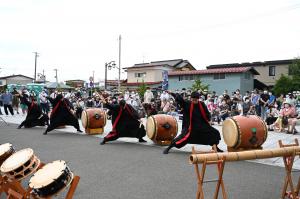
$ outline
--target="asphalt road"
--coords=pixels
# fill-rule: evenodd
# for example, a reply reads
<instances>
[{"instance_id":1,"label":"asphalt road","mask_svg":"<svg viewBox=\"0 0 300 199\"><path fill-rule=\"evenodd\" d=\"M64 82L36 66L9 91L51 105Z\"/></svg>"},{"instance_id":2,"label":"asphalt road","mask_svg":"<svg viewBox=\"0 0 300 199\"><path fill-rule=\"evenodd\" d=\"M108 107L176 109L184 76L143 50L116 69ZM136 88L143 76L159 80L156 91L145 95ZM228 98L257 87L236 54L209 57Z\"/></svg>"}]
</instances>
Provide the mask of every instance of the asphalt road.
<instances>
[{"instance_id":1,"label":"asphalt road","mask_svg":"<svg viewBox=\"0 0 300 199\"><path fill-rule=\"evenodd\" d=\"M12 143L17 150L29 147L33 149L38 157L45 163L60 159L67 161L68 165L75 174L81 177L78 187L75 193L75 198L86 199L117 199L121 198L130 199L176 199L195 198L197 187L197 179L194 171L194 167L188 163L188 159L189 153L177 151L172 151L167 155L162 154L163 147L157 146L151 146L117 141L100 146L98 141L95 137L83 135L53 131L46 135L42 135L43 128L38 128L16 130L17 125L0 126L0 144L8 142ZM225 167L224 179L229 198L238 199L251 199L255 198L260 199L280 198L280 195L283 183L283 178L285 174L284 168L276 167L242 161L227 163ZM205 187L206 198L213 198L215 187L215 183L207 183ZM215 166L211 166L207 171L206 179L216 178L217 174ZM28 183L24 180L24 187ZM5 198L3 194L0 198ZM58 198L62 198L61 194Z\"/></svg>"}]
</instances>

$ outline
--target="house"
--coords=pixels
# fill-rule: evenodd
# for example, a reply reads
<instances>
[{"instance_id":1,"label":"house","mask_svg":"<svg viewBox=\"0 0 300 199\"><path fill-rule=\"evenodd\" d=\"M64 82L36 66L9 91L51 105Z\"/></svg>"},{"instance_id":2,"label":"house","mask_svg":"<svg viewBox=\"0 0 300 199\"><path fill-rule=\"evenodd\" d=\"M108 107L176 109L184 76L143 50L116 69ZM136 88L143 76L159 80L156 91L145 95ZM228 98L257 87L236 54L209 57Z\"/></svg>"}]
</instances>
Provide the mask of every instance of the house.
<instances>
[{"instance_id":1,"label":"house","mask_svg":"<svg viewBox=\"0 0 300 199\"><path fill-rule=\"evenodd\" d=\"M118 80L105 80L107 81L103 83L106 84L106 90L112 91L113 90L117 90L118 88ZM121 90L125 89L123 88L126 87L126 80L120 80L120 82ZM104 89L105 89L105 86L102 86L99 88Z\"/></svg>"},{"instance_id":2,"label":"house","mask_svg":"<svg viewBox=\"0 0 300 199\"><path fill-rule=\"evenodd\" d=\"M238 67L252 67L261 75L256 75L255 78L259 84L259 82L260 82L270 87L274 86L276 81L280 78L282 74L285 75L290 75L289 72L289 65L293 63L294 59L290 59L288 60L277 60L260 62L244 63L221 64L217 65L213 65L207 66L207 69L229 68Z\"/></svg>"},{"instance_id":3,"label":"house","mask_svg":"<svg viewBox=\"0 0 300 199\"><path fill-rule=\"evenodd\" d=\"M137 87L141 84L144 83L148 86L153 87L151 88L156 88L160 87L163 80L163 72L166 71L186 71L195 70L195 69L189 61L181 59L173 59L175 60L153 61L155 62L145 63L136 64L133 66L124 68L127 73L127 87Z\"/></svg>"},{"instance_id":4,"label":"house","mask_svg":"<svg viewBox=\"0 0 300 199\"><path fill-rule=\"evenodd\" d=\"M18 74L20 75L13 75L0 77L0 87L11 84L16 84L25 85L29 83L32 83L34 79L34 78L29 77L24 75Z\"/></svg>"},{"instance_id":5,"label":"house","mask_svg":"<svg viewBox=\"0 0 300 199\"><path fill-rule=\"evenodd\" d=\"M209 91L216 91L217 94L223 94L224 90L228 90L228 92L232 92L236 90L236 89L240 89L241 93L246 93L244 92L253 90L254 86L254 76L259 75L259 74L254 68L250 67L227 67L223 68L216 68L203 70L183 71L170 71L168 75L169 75L169 90L173 91L177 90L181 90L183 88L190 89L194 83L196 79L200 79L203 84L209 85Z\"/></svg>"},{"instance_id":6,"label":"house","mask_svg":"<svg viewBox=\"0 0 300 199\"><path fill-rule=\"evenodd\" d=\"M69 80L65 81L66 84L67 85L71 87L78 88L83 88L84 86L85 81L83 80Z\"/></svg>"}]
</instances>

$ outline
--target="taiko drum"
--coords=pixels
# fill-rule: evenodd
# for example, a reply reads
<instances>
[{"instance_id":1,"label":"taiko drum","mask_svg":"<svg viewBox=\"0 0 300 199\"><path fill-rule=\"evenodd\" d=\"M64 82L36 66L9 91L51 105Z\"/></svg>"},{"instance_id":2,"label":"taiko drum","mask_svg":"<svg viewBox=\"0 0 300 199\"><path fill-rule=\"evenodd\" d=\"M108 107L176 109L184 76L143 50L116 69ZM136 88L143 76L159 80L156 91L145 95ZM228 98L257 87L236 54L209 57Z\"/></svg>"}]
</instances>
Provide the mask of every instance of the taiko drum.
<instances>
[{"instance_id":1,"label":"taiko drum","mask_svg":"<svg viewBox=\"0 0 300 199\"><path fill-rule=\"evenodd\" d=\"M2 173L9 178L12 179L19 181L34 173L38 168L40 165L40 161L34 154L33 150L29 148L28 148L20 150L14 153L8 158L4 161L0 168L1 172Z\"/></svg>"},{"instance_id":2,"label":"taiko drum","mask_svg":"<svg viewBox=\"0 0 300 199\"><path fill-rule=\"evenodd\" d=\"M177 134L178 128L178 126L176 118L170 115L158 114L159 115L155 115L148 117L146 125L147 136L155 143L162 145L166 145L170 144Z\"/></svg>"},{"instance_id":3,"label":"taiko drum","mask_svg":"<svg viewBox=\"0 0 300 199\"><path fill-rule=\"evenodd\" d=\"M73 179L73 174L67 165L65 161L61 160L57 160L47 164L46 165L37 171L34 175L29 181L29 187L33 190L33 194L38 197L41 198L49 198L52 196L56 195L62 191L68 186L70 185Z\"/></svg>"},{"instance_id":4,"label":"taiko drum","mask_svg":"<svg viewBox=\"0 0 300 199\"><path fill-rule=\"evenodd\" d=\"M86 133L90 133L89 129L103 129L106 124L106 119L107 121L106 114L102 109L96 108L91 108L93 109L88 109L83 111L82 113L82 117L81 118L83 127L86 129Z\"/></svg>"},{"instance_id":5,"label":"taiko drum","mask_svg":"<svg viewBox=\"0 0 300 199\"><path fill-rule=\"evenodd\" d=\"M224 121L222 131L224 140L228 148L236 149L240 148L251 149L260 148L262 144L266 141L268 132L267 127L265 123L261 118L257 116L252 115L250 116L235 116Z\"/></svg>"},{"instance_id":6,"label":"taiko drum","mask_svg":"<svg viewBox=\"0 0 300 199\"><path fill-rule=\"evenodd\" d=\"M8 143L7 143L0 145L0 166L1 166L3 162L15 152L14 148L13 148L12 144Z\"/></svg>"}]
</instances>

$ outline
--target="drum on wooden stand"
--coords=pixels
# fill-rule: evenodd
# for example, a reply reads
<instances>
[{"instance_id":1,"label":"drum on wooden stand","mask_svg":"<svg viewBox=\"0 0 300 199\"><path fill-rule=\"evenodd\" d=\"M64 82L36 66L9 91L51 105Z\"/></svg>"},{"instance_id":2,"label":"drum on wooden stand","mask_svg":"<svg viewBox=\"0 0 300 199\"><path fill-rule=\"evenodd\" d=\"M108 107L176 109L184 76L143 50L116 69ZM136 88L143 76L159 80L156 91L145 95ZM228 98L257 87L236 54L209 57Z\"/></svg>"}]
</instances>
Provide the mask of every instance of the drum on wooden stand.
<instances>
[{"instance_id":1,"label":"drum on wooden stand","mask_svg":"<svg viewBox=\"0 0 300 199\"><path fill-rule=\"evenodd\" d=\"M81 118L83 127L85 128L85 132L88 134L101 134L103 133L107 118L106 119L106 114L102 109L96 108L92 108L83 111L82 114Z\"/></svg>"},{"instance_id":2,"label":"drum on wooden stand","mask_svg":"<svg viewBox=\"0 0 300 199\"><path fill-rule=\"evenodd\" d=\"M19 181L25 178L33 173L38 169L40 165L40 161L34 154L33 150L29 148L15 152L14 154L13 154L3 162L0 169L3 174L9 178L15 180Z\"/></svg>"},{"instance_id":3,"label":"drum on wooden stand","mask_svg":"<svg viewBox=\"0 0 300 199\"><path fill-rule=\"evenodd\" d=\"M3 162L15 152L14 148L13 148L12 144L8 143L7 143L0 145L0 166L1 166Z\"/></svg>"},{"instance_id":4,"label":"drum on wooden stand","mask_svg":"<svg viewBox=\"0 0 300 199\"><path fill-rule=\"evenodd\" d=\"M32 191L34 195L40 198L47 198L56 195L62 191L71 184L72 181L74 177L73 173L71 171L64 160L57 160L47 164L36 172L31 178L29 181L29 187L32 188Z\"/></svg>"},{"instance_id":5,"label":"drum on wooden stand","mask_svg":"<svg viewBox=\"0 0 300 199\"><path fill-rule=\"evenodd\" d=\"M157 114L159 115L155 115L148 117L146 125L147 136L155 143L162 145L169 145L171 142L175 137L177 135L178 127L177 121L175 117L169 115L161 114Z\"/></svg>"},{"instance_id":6,"label":"drum on wooden stand","mask_svg":"<svg viewBox=\"0 0 300 199\"><path fill-rule=\"evenodd\" d=\"M267 138L268 133L266 124L260 117L253 115L249 116L235 116L224 121L222 130L223 136L225 142L228 147L228 151L235 151L251 149L262 149L262 145Z\"/></svg>"}]
</instances>

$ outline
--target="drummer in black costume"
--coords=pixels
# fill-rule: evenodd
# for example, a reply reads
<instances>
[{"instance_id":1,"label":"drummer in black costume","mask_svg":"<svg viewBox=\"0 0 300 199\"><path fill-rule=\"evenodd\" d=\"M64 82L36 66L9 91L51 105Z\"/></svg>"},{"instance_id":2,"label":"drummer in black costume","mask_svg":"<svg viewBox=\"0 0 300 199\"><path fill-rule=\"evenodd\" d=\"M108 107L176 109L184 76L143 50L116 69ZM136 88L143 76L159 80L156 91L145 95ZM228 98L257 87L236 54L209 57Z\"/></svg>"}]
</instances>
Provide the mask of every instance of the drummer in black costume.
<instances>
[{"instance_id":1,"label":"drummer in black costume","mask_svg":"<svg viewBox=\"0 0 300 199\"><path fill-rule=\"evenodd\" d=\"M20 95L21 101L28 106L28 110L26 118L18 127L18 129L22 128L24 126L25 128L29 128L37 126L42 126L49 125L49 119L48 115L43 113L42 110L41 105L38 104L33 96L31 96L31 102L28 100L26 96Z\"/></svg>"},{"instance_id":2,"label":"drummer in black costume","mask_svg":"<svg viewBox=\"0 0 300 199\"><path fill-rule=\"evenodd\" d=\"M116 140L120 137L134 137L139 139L139 142L146 142L143 138L146 134L145 128L141 123L140 125L139 117L137 112L131 105L127 104L126 104L125 100L121 100L118 104L107 103L106 100L103 100L104 106L110 110L112 114L112 131L107 135L104 138L100 144L103 145L107 142L110 141Z\"/></svg>"},{"instance_id":3,"label":"drummer in black costume","mask_svg":"<svg viewBox=\"0 0 300 199\"><path fill-rule=\"evenodd\" d=\"M81 132L78 120L74 114L73 111L74 111L74 107L73 106L67 98L64 98L62 94L58 94L55 99L48 97L47 98L50 102L52 105L53 109L50 116L50 124L46 130L43 134L45 135L49 132L60 126L65 125L71 125L78 130L77 131L77 132Z\"/></svg>"},{"instance_id":4,"label":"drummer in black costume","mask_svg":"<svg viewBox=\"0 0 300 199\"><path fill-rule=\"evenodd\" d=\"M189 143L191 144L214 145L218 145L221 139L219 131L211 126L209 122L211 117L209 111L204 103L199 101L200 94L197 92L193 92L191 95L191 101L187 100L184 100L182 96L179 94L170 93L180 105L183 109L183 117L182 130L181 134L174 139L171 143L163 152L164 154L168 154L169 150L173 147L180 148L184 146ZM218 153L223 151L217 147Z\"/></svg>"}]
</instances>

